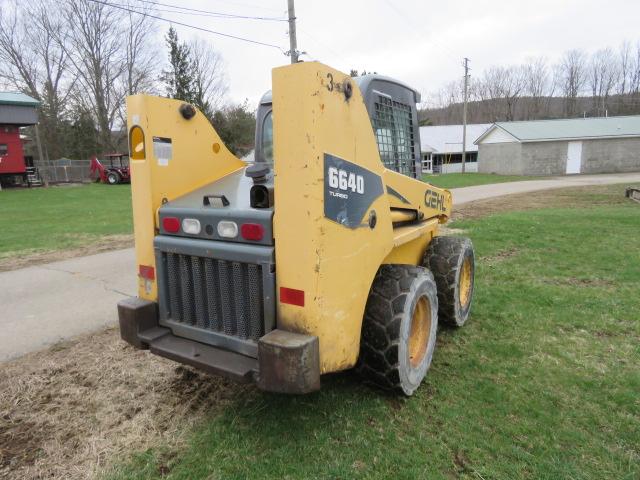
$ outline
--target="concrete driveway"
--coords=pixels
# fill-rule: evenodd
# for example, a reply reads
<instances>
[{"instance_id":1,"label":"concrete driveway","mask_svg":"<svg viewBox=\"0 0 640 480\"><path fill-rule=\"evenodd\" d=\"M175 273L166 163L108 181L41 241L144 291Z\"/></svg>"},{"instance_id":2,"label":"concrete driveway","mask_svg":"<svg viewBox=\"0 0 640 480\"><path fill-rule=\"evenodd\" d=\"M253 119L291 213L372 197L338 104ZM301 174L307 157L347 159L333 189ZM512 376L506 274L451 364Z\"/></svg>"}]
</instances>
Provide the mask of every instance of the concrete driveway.
<instances>
[{"instance_id":1,"label":"concrete driveway","mask_svg":"<svg viewBox=\"0 0 640 480\"><path fill-rule=\"evenodd\" d=\"M542 180L536 180L513 182L509 182L498 184L492 184L452 189L454 205L500 196L519 193L524 193L548 189L579 186L633 183L640 182L640 173L624 173L618 174L580 175L556 177Z\"/></svg>"},{"instance_id":2,"label":"concrete driveway","mask_svg":"<svg viewBox=\"0 0 640 480\"><path fill-rule=\"evenodd\" d=\"M117 323L116 303L122 298L136 295L136 267L133 249L126 249L0 273L0 361L8 360L84 333L92 332ZM640 174L626 174L576 176L468 187L452 190L456 205L483 199L511 194L571 186L592 185L640 182Z\"/></svg>"},{"instance_id":3,"label":"concrete driveway","mask_svg":"<svg viewBox=\"0 0 640 480\"><path fill-rule=\"evenodd\" d=\"M125 249L15 270L0 273L0 309L0 361L8 360L72 337L113 325L117 322L116 304L120 299L137 294L137 280L135 274L135 257L133 249Z\"/></svg>"}]
</instances>

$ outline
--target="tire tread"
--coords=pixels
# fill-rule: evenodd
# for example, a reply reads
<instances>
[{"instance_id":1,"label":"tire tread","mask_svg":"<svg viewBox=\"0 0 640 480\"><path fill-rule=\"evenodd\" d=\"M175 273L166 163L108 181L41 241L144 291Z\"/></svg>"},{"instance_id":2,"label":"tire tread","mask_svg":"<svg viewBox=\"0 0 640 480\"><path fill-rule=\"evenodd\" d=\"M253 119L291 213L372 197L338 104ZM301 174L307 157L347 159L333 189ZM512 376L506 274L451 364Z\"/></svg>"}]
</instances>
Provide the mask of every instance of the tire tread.
<instances>
[{"instance_id":1,"label":"tire tread","mask_svg":"<svg viewBox=\"0 0 640 480\"><path fill-rule=\"evenodd\" d=\"M382 265L378 271L373 283L366 307L362 330L362 334L360 354L356 370L364 379L384 389L393 390L401 390L399 370L399 342L401 319L407 296L414 281L421 276L429 276L433 282L433 275L425 268L420 266L398 265Z\"/></svg>"},{"instance_id":2,"label":"tire tread","mask_svg":"<svg viewBox=\"0 0 640 480\"><path fill-rule=\"evenodd\" d=\"M465 237L437 236L431 240L424 257L423 265L431 271L436 282L439 308L438 314L441 322L454 326L461 326L467 318L459 318L460 314L457 304L458 300L456 293L459 271L462 265L460 258L469 248L473 259L473 246L471 240Z\"/></svg>"}]
</instances>

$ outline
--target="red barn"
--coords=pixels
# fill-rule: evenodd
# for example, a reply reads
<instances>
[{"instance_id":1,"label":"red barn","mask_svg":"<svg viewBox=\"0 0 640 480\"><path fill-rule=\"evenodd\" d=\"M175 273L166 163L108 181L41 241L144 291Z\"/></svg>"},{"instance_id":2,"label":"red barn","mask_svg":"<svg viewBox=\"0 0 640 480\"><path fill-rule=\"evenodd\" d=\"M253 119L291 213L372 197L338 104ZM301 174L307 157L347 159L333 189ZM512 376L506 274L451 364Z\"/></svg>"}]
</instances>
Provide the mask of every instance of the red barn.
<instances>
[{"instance_id":1,"label":"red barn","mask_svg":"<svg viewBox=\"0 0 640 480\"><path fill-rule=\"evenodd\" d=\"M26 95L19 93L8 93L0 92L0 182L5 183L13 183L14 177L24 177L26 172L23 144L20 137L20 127L35 125L38 120L37 107L40 105L38 101Z\"/></svg>"}]
</instances>

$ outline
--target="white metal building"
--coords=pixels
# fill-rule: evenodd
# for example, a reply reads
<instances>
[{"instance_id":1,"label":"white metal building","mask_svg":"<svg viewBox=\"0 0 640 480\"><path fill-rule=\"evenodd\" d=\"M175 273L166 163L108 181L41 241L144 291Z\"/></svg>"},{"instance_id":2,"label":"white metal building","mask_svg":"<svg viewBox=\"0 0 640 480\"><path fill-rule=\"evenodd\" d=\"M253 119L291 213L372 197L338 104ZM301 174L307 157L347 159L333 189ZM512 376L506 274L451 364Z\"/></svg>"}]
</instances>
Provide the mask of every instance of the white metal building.
<instances>
[{"instance_id":1,"label":"white metal building","mask_svg":"<svg viewBox=\"0 0 640 480\"><path fill-rule=\"evenodd\" d=\"M424 173L452 173L461 172L463 125L444 125L442 126L426 126L420 127L422 168ZM471 172L477 172L477 162L478 146L473 142L493 125L489 124L468 124L467 129L465 170Z\"/></svg>"}]
</instances>

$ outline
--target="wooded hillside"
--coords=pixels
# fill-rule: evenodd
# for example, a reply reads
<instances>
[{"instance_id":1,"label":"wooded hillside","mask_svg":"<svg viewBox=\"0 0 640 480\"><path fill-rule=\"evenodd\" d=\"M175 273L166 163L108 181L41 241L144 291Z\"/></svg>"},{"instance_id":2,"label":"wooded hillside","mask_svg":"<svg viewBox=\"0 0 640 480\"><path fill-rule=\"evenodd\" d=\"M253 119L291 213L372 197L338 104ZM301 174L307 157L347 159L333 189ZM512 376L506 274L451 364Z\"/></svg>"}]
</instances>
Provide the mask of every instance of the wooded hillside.
<instances>
[{"instance_id":1,"label":"wooded hillside","mask_svg":"<svg viewBox=\"0 0 640 480\"><path fill-rule=\"evenodd\" d=\"M468 123L488 123L499 121L627 115L640 114L640 41L633 45L626 40L616 49L606 48L590 53L580 50L568 50L555 65L544 58L531 58L521 65L507 66L494 66L485 70L477 77L470 77L468 115ZM451 82L436 92L429 95L420 112L421 124L438 125L462 123L463 79L457 82Z\"/></svg>"}]
</instances>

